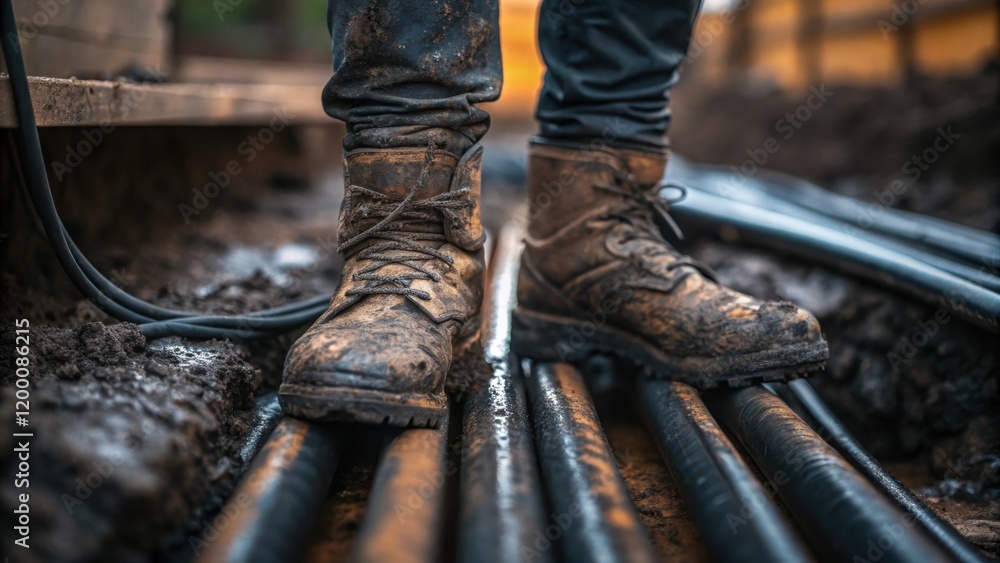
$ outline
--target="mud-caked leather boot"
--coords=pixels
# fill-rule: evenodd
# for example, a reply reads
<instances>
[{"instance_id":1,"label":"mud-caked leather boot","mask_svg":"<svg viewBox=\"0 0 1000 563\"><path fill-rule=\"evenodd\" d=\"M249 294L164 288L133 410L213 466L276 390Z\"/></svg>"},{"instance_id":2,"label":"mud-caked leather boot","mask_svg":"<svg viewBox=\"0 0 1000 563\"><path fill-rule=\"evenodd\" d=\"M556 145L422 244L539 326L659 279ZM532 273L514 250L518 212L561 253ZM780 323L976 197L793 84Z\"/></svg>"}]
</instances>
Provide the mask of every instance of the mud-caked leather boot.
<instances>
[{"instance_id":1,"label":"mud-caked leather boot","mask_svg":"<svg viewBox=\"0 0 1000 563\"><path fill-rule=\"evenodd\" d=\"M791 379L824 367L829 352L815 317L789 302L763 302L716 284L710 271L674 249L663 237L654 217L672 226L667 201L658 195L668 156L663 152L628 149L578 149L535 141L530 148L529 175L529 227L520 271L512 339L513 350L525 357L546 361L576 361L598 352L610 352L632 360L644 368L648 375L682 381L703 389Z\"/></svg>"},{"instance_id":2,"label":"mud-caked leather boot","mask_svg":"<svg viewBox=\"0 0 1000 563\"><path fill-rule=\"evenodd\" d=\"M346 260L340 284L327 310L293 346L287 356L279 398L283 410L293 416L314 420L348 420L404 426L436 426L445 410L446 398L444 384L456 350L478 339L479 315L483 293L485 235L481 223L479 206L482 146L477 143L459 159L447 151L428 149L359 149L345 154L345 193L338 230L339 250Z\"/></svg>"}]
</instances>

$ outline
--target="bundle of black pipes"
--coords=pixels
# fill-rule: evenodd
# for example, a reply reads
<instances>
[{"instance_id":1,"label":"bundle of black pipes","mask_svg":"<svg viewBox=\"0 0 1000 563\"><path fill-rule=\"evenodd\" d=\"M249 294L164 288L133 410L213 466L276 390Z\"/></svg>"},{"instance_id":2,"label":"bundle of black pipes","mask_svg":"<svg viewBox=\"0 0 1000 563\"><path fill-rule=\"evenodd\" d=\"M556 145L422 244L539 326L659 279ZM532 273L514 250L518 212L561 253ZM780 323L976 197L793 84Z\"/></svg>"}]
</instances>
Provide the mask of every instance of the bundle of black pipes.
<instances>
[{"instance_id":1,"label":"bundle of black pipes","mask_svg":"<svg viewBox=\"0 0 1000 563\"><path fill-rule=\"evenodd\" d=\"M522 231L512 224L501 233L492 260L483 329L488 370L481 385L457 408L462 421L436 429L389 430L374 478L365 515L352 548L352 561L441 561L654 561L658 557L626 488L581 375L569 364L539 364L510 354L509 341ZM709 392L704 397L685 384L637 377L628 367L617 367L613 377L636 382L635 397L711 560L728 561L876 560L893 562L982 561L979 552L876 464L844 430L803 379L776 389L804 415L800 416L779 397L760 386ZM349 427L329 427L284 419L279 423L229 502L235 516L223 535L204 539L203 560L260 561L299 556L308 546L302 542L324 496ZM449 429L460 429L461 452L455 469L446 450ZM260 401L260 427L275 425L269 397ZM449 500L447 490L457 480L458 494ZM399 507L412 511L402 520Z\"/></svg>"},{"instance_id":2,"label":"bundle of black pipes","mask_svg":"<svg viewBox=\"0 0 1000 563\"><path fill-rule=\"evenodd\" d=\"M665 190L683 187L686 199L673 205L672 212L682 229L718 232L736 232L741 241L758 244L815 262L826 264L947 310L975 325L991 332L1000 333L1000 278L995 273L1000 261L1000 239L991 234L941 222L926 223L885 210L888 220L874 223L867 229L861 229L837 216L825 215L814 210L829 200L832 209L845 198L821 190L809 192L809 207L792 203L806 198L780 199L771 193L782 186L744 179L735 186L732 177L712 169L683 163L679 166L672 166L666 179ZM895 239L878 233L885 224L891 224ZM915 239L898 238L908 233L921 238ZM911 232L899 227L911 227Z\"/></svg>"},{"instance_id":3,"label":"bundle of black pipes","mask_svg":"<svg viewBox=\"0 0 1000 563\"><path fill-rule=\"evenodd\" d=\"M802 541L769 498L771 494L756 478L753 472L709 413L696 390L685 384L640 379L639 394L647 424L695 522L714 560L735 562L750 561L796 562L808 561L810 557Z\"/></svg>"},{"instance_id":4,"label":"bundle of black pipes","mask_svg":"<svg viewBox=\"0 0 1000 563\"><path fill-rule=\"evenodd\" d=\"M994 257L1000 248L1000 235L971 228L930 217L889 207L882 203L867 203L829 191L807 181L770 170L760 169L749 175L712 165L695 164L675 155L671 162L668 178L722 196L789 215L817 219L848 234L862 236L869 233L879 235L875 240L895 239L911 249L919 249L977 266L981 265L983 257Z\"/></svg>"}]
</instances>

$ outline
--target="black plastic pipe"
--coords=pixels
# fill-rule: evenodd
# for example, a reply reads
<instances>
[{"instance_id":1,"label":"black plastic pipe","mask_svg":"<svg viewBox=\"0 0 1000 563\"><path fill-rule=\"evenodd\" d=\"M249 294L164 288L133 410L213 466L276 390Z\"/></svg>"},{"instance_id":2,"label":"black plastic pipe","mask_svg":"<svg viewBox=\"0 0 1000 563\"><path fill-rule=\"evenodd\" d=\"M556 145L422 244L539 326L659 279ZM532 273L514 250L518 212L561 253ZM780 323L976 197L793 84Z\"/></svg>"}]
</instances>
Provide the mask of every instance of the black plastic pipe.
<instances>
[{"instance_id":1,"label":"black plastic pipe","mask_svg":"<svg viewBox=\"0 0 1000 563\"><path fill-rule=\"evenodd\" d=\"M720 390L706 394L706 401L712 410L741 442L766 478L776 484L780 498L817 552L843 561L876 560L883 563L952 561L949 553L945 551L917 525L913 516L899 508L885 497L776 396L758 385L738 390Z\"/></svg>"},{"instance_id":2,"label":"black plastic pipe","mask_svg":"<svg viewBox=\"0 0 1000 563\"><path fill-rule=\"evenodd\" d=\"M252 413L252 419L249 430L240 448L240 455L244 471L248 469L252 462L276 427L283 415L278 399L277 393L273 391L256 397Z\"/></svg>"},{"instance_id":3,"label":"black plastic pipe","mask_svg":"<svg viewBox=\"0 0 1000 563\"><path fill-rule=\"evenodd\" d=\"M399 563L435 563L442 560L442 538L447 480L456 469L449 466L447 461L448 415L446 414L437 429L420 428L390 429L376 470L362 524L352 547L350 561L361 563L380 561Z\"/></svg>"},{"instance_id":4,"label":"black plastic pipe","mask_svg":"<svg viewBox=\"0 0 1000 563\"><path fill-rule=\"evenodd\" d=\"M696 391L686 384L642 377L637 386L644 416L702 540L713 561L740 563L748 561L787 562L794 563L813 559L774 503L775 484L767 483L765 489L710 414Z\"/></svg>"},{"instance_id":5,"label":"black plastic pipe","mask_svg":"<svg viewBox=\"0 0 1000 563\"><path fill-rule=\"evenodd\" d=\"M691 190L683 201L672 206L672 212L682 226L693 226L715 230L725 227L735 228L742 239L772 247L818 262L825 263L915 297L935 306L943 307L966 321L994 333L1000 333L1000 295L961 278L934 268L915 259L850 236L832 229L697 190Z\"/></svg>"},{"instance_id":6,"label":"black plastic pipe","mask_svg":"<svg viewBox=\"0 0 1000 563\"><path fill-rule=\"evenodd\" d=\"M623 481L581 374L570 364L532 363L525 359L529 367L524 369L540 465L547 495L553 513L543 533L553 542L559 541L562 553L568 561L603 563L620 561L637 562L652 562L657 560L646 529L633 503L627 487Z\"/></svg>"},{"instance_id":7,"label":"black plastic pipe","mask_svg":"<svg viewBox=\"0 0 1000 563\"><path fill-rule=\"evenodd\" d=\"M1000 259L1000 247L995 249L996 258L984 255L982 259L983 264L978 268L967 263L929 252L922 247L913 245L911 241L902 241L882 235L876 232L861 231L853 232L847 229L848 225L810 209L799 207L792 203L768 195L745 190L738 192L739 197L730 197L734 194L721 195L717 193L718 187L704 180L696 186L685 184L685 189L696 190L746 204L759 209L777 213L842 233L848 237L870 243L889 251L918 260L941 271L954 275L994 292L1000 292L1000 277L986 270L985 264L993 260ZM704 189L710 185L713 189Z\"/></svg>"},{"instance_id":8,"label":"black plastic pipe","mask_svg":"<svg viewBox=\"0 0 1000 563\"><path fill-rule=\"evenodd\" d=\"M671 182L681 182L688 190L697 190L826 227L836 231L918 260L943 271L960 277L995 292L1000 292L1000 277L988 271L990 263L1000 259L1000 241L989 253L979 245L983 253L975 266L961 260L947 257L954 254L936 246L929 252L924 240L900 239L890 237L873 228L861 229L818 211L812 206L803 207L795 203L801 194L780 189L781 197L774 193L774 187L755 179L748 179L746 184L736 187L726 181L730 176L714 171L714 167L680 162L671 164ZM842 197L812 185L819 192L811 196L818 208L826 196ZM945 223L954 229L959 229L958 225ZM932 252L945 253L945 257Z\"/></svg>"},{"instance_id":9,"label":"black plastic pipe","mask_svg":"<svg viewBox=\"0 0 1000 563\"><path fill-rule=\"evenodd\" d=\"M843 232L854 233L872 232L904 241L911 245L919 245L969 262L978 266L983 264L983 260L1000 258L1000 236L946 221L877 204L870 204L826 190L809 182L776 171L761 169L751 176L735 173L716 165L693 164L681 158L673 158L666 179L688 183L696 188L795 217L801 217L802 211L811 211L839 224Z\"/></svg>"},{"instance_id":10,"label":"black plastic pipe","mask_svg":"<svg viewBox=\"0 0 1000 563\"><path fill-rule=\"evenodd\" d=\"M328 490L345 441L346 429L342 427L313 424L294 418L284 418L279 423L228 501L197 543L198 561L237 563L269 563L277 561L298 561L304 553L311 530Z\"/></svg>"},{"instance_id":11,"label":"black plastic pipe","mask_svg":"<svg viewBox=\"0 0 1000 563\"><path fill-rule=\"evenodd\" d=\"M813 421L815 430L878 488L904 510L913 516L918 524L958 561L965 563L978 563L986 560L981 553L964 539L950 524L939 517L930 509L908 488L893 477L854 439L805 379L789 382L786 388L790 390L800 406L808 416L806 420Z\"/></svg>"},{"instance_id":12,"label":"black plastic pipe","mask_svg":"<svg viewBox=\"0 0 1000 563\"><path fill-rule=\"evenodd\" d=\"M18 170L25 182L30 197L58 261L75 287L99 308L117 319L136 323L147 338L174 335L196 338L220 338L249 339L270 337L310 322L324 310L327 297L319 297L247 315L203 315L186 311L174 311L140 300L118 288L93 267L77 247L60 219L50 188L29 89L27 74L20 52L19 38L11 0L0 0L0 35L3 39L1 47L8 72L21 139L21 157Z\"/></svg>"},{"instance_id":13,"label":"black plastic pipe","mask_svg":"<svg viewBox=\"0 0 1000 563\"><path fill-rule=\"evenodd\" d=\"M485 355L491 371L487 381L472 392L464 405L457 560L466 563L500 563L525 560L524 553L532 554L531 561L550 561L553 554L536 535L544 532L544 500L527 409L525 393L518 366L514 363L509 350L512 311L515 298L515 289L523 242L523 231L512 223L502 230L492 255L489 286L485 303L483 332Z\"/></svg>"}]
</instances>

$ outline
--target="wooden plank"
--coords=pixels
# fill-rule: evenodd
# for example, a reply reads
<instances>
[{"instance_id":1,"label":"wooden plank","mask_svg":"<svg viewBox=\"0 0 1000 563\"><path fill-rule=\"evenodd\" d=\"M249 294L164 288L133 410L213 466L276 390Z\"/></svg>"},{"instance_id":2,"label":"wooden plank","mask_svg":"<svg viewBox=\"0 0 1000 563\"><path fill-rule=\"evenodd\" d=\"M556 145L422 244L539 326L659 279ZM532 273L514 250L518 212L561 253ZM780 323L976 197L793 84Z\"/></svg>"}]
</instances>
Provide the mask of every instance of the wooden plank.
<instances>
[{"instance_id":1,"label":"wooden plank","mask_svg":"<svg viewBox=\"0 0 1000 563\"><path fill-rule=\"evenodd\" d=\"M797 0L771 0L756 6L746 12L755 31L769 36L788 37L794 37L799 23L801 8Z\"/></svg>"},{"instance_id":2,"label":"wooden plank","mask_svg":"<svg viewBox=\"0 0 1000 563\"><path fill-rule=\"evenodd\" d=\"M129 69L150 67L162 74L168 72L171 32L168 14L173 0L145 0L139 3L132 0L14 0L15 18L18 24L23 57L29 72L36 75L63 78L101 78L114 75Z\"/></svg>"},{"instance_id":3,"label":"wooden plank","mask_svg":"<svg viewBox=\"0 0 1000 563\"><path fill-rule=\"evenodd\" d=\"M820 47L820 71L823 82L838 84L848 83L874 85L889 85L903 78L904 65L899 62L896 41L888 41L876 27L870 27L864 32L829 34L821 38Z\"/></svg>"},{"instance_id":4,"label":"wooden plank","mask_svg":"<svg viewBox=\"0 0 1000 563\"><path fill-rule=\"evenodd\" d=\"M111 43L121 38L144 39L154 36L164 35L172 0L143 0L139 2L132 0L13 0L13 7L20 31L36 31L40 34L63 35L59 30L72 29L96 39Z\"/></svg>"},{"instance_id":5,"label":"wooden plank","mask_svg":"<svg viewBox=\"0 0 1000 563\"><path fill-rule=\"evenodd\" d=\"M331 119L323 112L320 100L322 85L244 84L152 84L31 77L29 83L38 126L146 125L190 125L267 124L276 115L282 115L294 123L330 123ZM0 128L16 127L17 122L8 78L0 78Z\"/></svg>"}]
</instances>

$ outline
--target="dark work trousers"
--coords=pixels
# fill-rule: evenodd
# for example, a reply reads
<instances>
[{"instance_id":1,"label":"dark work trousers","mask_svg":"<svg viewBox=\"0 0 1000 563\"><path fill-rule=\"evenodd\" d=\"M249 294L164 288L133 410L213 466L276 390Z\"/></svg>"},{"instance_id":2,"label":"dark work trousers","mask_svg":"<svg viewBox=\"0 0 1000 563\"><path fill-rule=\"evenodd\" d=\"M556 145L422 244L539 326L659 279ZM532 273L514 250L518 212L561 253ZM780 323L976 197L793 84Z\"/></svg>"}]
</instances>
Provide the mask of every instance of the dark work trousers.
<instances>
[{"instance_id":1,"label":"dark work trousers","mask_svg":"<svg viewBox=\"0 0 1000 563\"><path fill-rule=\"evenodd\" d=\"M497 0L329 0L328 23L332 38L333 76L322 93L326 113L347 123L345 149L438 146L460 155L487 132L490 116L477 105L499 98L502 81ZM537 38L547 68L536 114L544 139L586 143L599 137L611 145L665 147L669 123L668 92L677 79L678 67L684 59L701 0L542 0Z\"/></svg>"}]
</instances>

